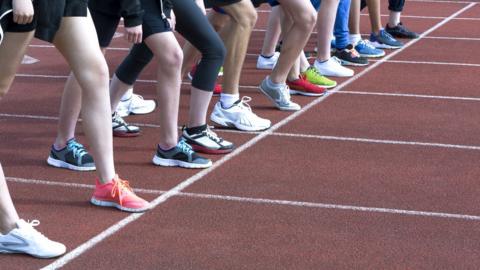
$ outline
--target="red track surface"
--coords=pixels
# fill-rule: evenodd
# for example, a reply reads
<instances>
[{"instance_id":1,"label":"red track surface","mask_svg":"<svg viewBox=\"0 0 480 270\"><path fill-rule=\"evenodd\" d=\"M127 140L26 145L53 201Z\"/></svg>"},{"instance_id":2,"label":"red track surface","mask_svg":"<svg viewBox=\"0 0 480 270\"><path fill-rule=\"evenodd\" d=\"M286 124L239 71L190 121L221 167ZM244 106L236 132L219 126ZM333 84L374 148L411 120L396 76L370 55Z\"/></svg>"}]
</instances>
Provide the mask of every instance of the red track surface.
<instances>
[{"instance_id":1,"label":"red track surface","mask_svg":"<svg viewBox=\"0 0 480 270\"><path fill-rule=\"evenodd\" d=\"M117 169L123 177L129 179L144 197L152 200L181 183L188 184L149 212L135 220L128 214L92 206L88 203L95 174L71 172L47 167L45 161L55 133L57 115L61 93L68 69L60 55L46 44L36 41L27 53L41 62L22 66L11 92L2 100L0 110L0 156L16 206L24 219L41 219L40 230L50 237L66 244L71 251L85 243L87 249L67 255L66 269L477 269L480 262L480 190L478 161L480 157L479 90L480 58L476 52L480 42L480 5L474 5L454 18L447 18L470 4L466 2L408 1L402 19L411 29L423 32L438 28L390 58L370 68L354 68L358 76L350 80L342 79L338 88L327 98L317 99L292 97L303 106L316 102L310 109L294 114L277 111L256 88L267 72L255 70L255 61L265 32L259 31L253 33L241 80L243 94L253 97L252 106L257 113L277 124L271 132L251 134L218 130L222 136L235 142L239 148L230 156L212 156L216 165L201 176L197 170L154 167L151 163L158 131L156 114L128 117L130 122L146 125L140 138L114 139ZM20 255L1 255L0 269L37 269L57 262L53 260L40 260ZM154 68L153 64L142 75L136 91L148 98L154 98ZM111 236L93 245L90 240L126 218L132 222L124 227L115 227ZM126 53L125 49L108 51L107 59L112 71ZM180 123L185 123L188 91L182 91ZM264 29L268 15L263 8L256 29ZM368 17L362 15L362 33L369 33ZM113 48L127 48L127 44L120 38L113 42ZM85 139L79 126L79 140L85 143ZM307 47L315 46L312 38Z\"/></svg>"}]
</instances>

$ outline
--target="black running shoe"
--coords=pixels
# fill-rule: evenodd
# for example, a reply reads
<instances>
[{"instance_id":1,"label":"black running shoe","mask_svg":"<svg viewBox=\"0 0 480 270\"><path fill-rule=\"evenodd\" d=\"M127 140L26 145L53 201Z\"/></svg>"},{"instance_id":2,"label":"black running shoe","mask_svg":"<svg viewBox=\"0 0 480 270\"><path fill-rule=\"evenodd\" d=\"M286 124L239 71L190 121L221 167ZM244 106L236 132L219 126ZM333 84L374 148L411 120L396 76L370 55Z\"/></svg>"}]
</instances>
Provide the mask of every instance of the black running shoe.
<instances>
[{"instance_id":1,"label":"black running shoe","mask_svg":"<svg viewBox=\"0 0 480 270\"><path fill-rule=\"evenodd\" d=\"M388 33L394 37L399 38L415 39L419 37L420 36L416 33L412 31L411 31L402 24L402 22L400 22L397 26L393 27L389 27L388 23L385 28L385 29Z\"/></svg>"},{"instance_id":2,"label":"black running shoe","mask_svg":"<svg viewBox=\"0 0 480 270\"><path fill-rule=\"evenodd\" d=\"M368 65L368 59L364 57L360 56L360 55L354 48L352 44L350 44L345 48L340 50L338 49L334 52L334 56L340 59L342 65L359 66L364 66Z\"/></svg>"}]
</instances>

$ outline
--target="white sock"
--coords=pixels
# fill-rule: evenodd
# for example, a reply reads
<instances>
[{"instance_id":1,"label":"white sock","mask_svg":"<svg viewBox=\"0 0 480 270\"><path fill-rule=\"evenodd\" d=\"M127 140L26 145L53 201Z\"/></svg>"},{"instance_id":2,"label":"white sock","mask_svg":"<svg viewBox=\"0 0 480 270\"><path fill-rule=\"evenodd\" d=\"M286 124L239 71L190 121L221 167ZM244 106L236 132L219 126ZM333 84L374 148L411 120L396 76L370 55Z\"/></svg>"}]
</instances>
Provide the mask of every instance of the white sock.
<instances>
[{"instance_id":1,"label":"white sock","mask_svg":"<svg viewBox=\"0 0 480 270\"><path fill-rule=\"evenodd\" d=\"M393 27L397 26L400 22L400 18L401 12L396 12L390 11L389 21L388 25L390 26L388 27Z\"/></svg>"},{"instance_id":2,"label":"white sock","mask_svg":"<svg viewBox=\"0 0 480 270\"><path fill-rule=\"evenodd\" d=\"M360 34L350 34L349 37L349 43L355 46L358 42L362 39Z\"/></svg>"},{"instance_id":3,"label":"white sock","mask_svg":"<svg viewBox=\"0 0 480 270\"><path fill-rule=\"evenodd\" d=\"M232 106L235 102L239 100L239 94L227 94L221 93L220 96L220 100L222 107L226 109L232 107Z\"/></svg>"},{"instance_id":4,"label":"white sock","mask_svg":"<svg viewBox=\"0 0 480 270\"><path fill-rule=\"evenodd\" d=\"M129 88L131 89L128 89L126 93L121 97L121 101L126 101L132 98L133 92L133 88Z\"/></svg>"}]
</instances>

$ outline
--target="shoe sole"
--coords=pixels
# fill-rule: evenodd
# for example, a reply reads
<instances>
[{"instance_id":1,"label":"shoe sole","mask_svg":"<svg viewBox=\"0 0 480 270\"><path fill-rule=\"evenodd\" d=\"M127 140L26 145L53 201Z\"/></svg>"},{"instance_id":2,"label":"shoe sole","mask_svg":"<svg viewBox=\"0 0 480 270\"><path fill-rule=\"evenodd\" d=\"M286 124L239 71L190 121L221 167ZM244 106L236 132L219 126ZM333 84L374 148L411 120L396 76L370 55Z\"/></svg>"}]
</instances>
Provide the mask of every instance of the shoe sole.
<instances>
[{"instance_id":1,"label":"shoe sole","mask_svg":"<svg viewBox=\"0 0 480 270\"><path fill-rule=\"evenodd\" d=\"M368 58L379 58L385 56L385 53L381 54L373 55L375 54L363 54L359 53L360 56Z\"/></svg>"},{"instance_id":2,"label":"shoe sole","mask_svg":"<svg viewBox=\"0 0 480 270\"><path fill-rule=\"evenodd\" d=\"M257 64L256 69L263 70L273 70L274 66L270 67L264 66L258 66Z\"/></svg>"},{"instance_id":3,"label":"shoe sole","mask_svg":"<svg viewBox=\"0 0 480 270\"><path fill-rule=\"evenodd\" d=\"M232 128L237 129L243 131L262 131L267 129L270 128L271 125L270 125L266 127L262 126L263 127L255 127L245 126L229 121L225 121L221 118L213 114L210 116L210 120L223 127Z\"/></svg>"},{"instance_id":4,"label":"shoe sole","mask_svg":"<svg viewBox=\"0 0 480 270\"><path fill-rule=\"evenodd\" d=\"M55 159L49 156L47 160L47 162L49 165L54 167L67 169L77 171L95 171L96 169L96 167L95 166L91 167L81 167L70 164L60 160Z\"/></svg>"},{"instance_id":5,"label":"shoe sole","mask_svg":"<svg viewBox=\"0 0 480 270\"><path fill-rule=\"evenodd\" d=\"M113 136L116 137L124 138L135 137L140 136L141 133L139 132L134 133L122 132L117 132L113 131Z\"/></svg>"},{"instance_id":6,"label":"shoe sole","mask_svg":"<svg viewBox=\"0 0 480 270\"><path fill-rule=\"evenodd\" d=\"M213 149L206 147L198 145L193 144L189 142L195 152L197 152L207 154L226 154L231 152L235 149L234 148L226 149Z\"/></svg>"},{"instance_id":7,"label":"shoe sole","mask_svg":"<svg viewBox=\"0 0 480 270\"><path fill-rule=\"evenodd\" d=\"M366 66L368 65L368 61L367 63L357 63L344 60L339 58L341 63L341 65L346 66Z\"/></svg>"},{"instance_id":8,"label":"shoe sole","mask_svg":"<svg viewBox=\"0 0 480 270\"><path fill-rule=\"evenodd\" d=\"M144 212L150 209L150 206L145 208L137 209L130 208L124 207L116 203L98 200L93 197L92 197L90 201L93 204L97 206L105 207L109 207L116 208L123 211L128 212L138 213L139 212Z\"/></svg>"},{"instance_id":9,"label":"shoe sole","mask_svg":"<svg viewBox=\"0 0 480 270\"><path fill-rule=\"evenodd\" d=\"M296 95L309 96L315 97L322 96L326 93L316 94L318 93L312 93L296 90L290 89L290 94Z\"/></svg>"},{"instance_id":10,"label":"shoe sole","mask_svg":"<svg viewBox=\"0 0 480 270\"><path fill-rule=\"evenodd\" d=\"M283 107L279 106L275 100L268 95L266 91L264 91L263 87L262 89L262 85L260 85L259 88L262 93L269 99L273 102L278 109L284 111L297 111L301 109L301 107L299 108L295 108Z\"/></svg>"},{"instance_id":11,"label":"shoe sole","mask_svg":"<svg viewBox=\"0 0 480 270\"><path fill-rule=\"evenodd\" d=\"M403 46L395 46L389 45L382 43L375 42L371 42L374 47L378 49L398 49L402 47Z\"/></svg>"},{"instance_id":12,"label":"shoe sole","mask_svg":"<svg viewBox=\"0 0 480 270\"><path fill-rule=\"evenodd\" d=\"M193 169L200 169L207 168L212 166L212 162L210 161L209 163L205 164L197 164L176 160L168 159L164 159L159 157L155 155L152 160L152 161L155 165L169 167L179 167Z\"/></svg>"},{"instance_id":13,"label":"shoe sole","mask_svg":"<svg viewBox=\"0 0 480 270\"><path fill-rule=\"evenodd\" d=\"M8 250L0 249L0 254L27 254L36 258L42 259L46 259L55 258L60 256L64 254L65 254L66 250L63 252L62 253L48 256L43 256L35 254L22 251L12 251Z\"/></svg>"}]
</instances>

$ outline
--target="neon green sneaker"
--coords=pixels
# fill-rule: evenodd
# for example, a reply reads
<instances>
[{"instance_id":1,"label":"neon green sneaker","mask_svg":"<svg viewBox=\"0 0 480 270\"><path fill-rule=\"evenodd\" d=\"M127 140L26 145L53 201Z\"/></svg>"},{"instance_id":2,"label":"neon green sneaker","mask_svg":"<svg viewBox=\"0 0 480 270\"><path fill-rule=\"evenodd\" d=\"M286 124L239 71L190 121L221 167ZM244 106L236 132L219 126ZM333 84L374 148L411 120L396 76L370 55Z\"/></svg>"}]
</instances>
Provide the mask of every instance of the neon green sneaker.
<instances>
[{"instance_id":1,"label":"neon green sneaker","mask_svg":"<svg viewBox=\"0 0 480 270\"><path fill-rule=\"evenodd\" d=\"M219 71L218 76L223 76L223 66L222 66Z\"/></svg>"},{"instance_id":2,"label":"neon green sneaker","mask_svg":"<svg viewBox=\"0 0 480 270\"><path fill-rule=\"evenodd\" d=\"M332 88L336 86L337 82L330 79L320 74L318 70L315 67L311 66L303 73L302 74L310 83L321 86L327 88Z\"/></svg>"}]
</instances>

